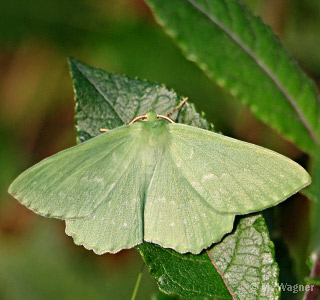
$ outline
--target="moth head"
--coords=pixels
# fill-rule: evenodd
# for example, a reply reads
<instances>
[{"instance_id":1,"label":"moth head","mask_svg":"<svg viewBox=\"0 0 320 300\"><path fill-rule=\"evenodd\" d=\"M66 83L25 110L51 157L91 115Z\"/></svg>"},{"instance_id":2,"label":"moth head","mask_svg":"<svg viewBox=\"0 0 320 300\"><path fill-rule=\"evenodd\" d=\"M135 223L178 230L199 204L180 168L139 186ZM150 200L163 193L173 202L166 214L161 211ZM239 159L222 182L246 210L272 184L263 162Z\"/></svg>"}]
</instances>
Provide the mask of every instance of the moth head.
<instances>
[{"instance_id":1,"label":"moth head","mask_svg":"<svg viewBox=\"0 0 320 300\"><path fill-rule=\"evenodd\" d=\"M149 110L151 111L148 111L146 115L147 119L147 121L151 121L152 122L157 120L158 118L157 114L153 111Z\"/></svg>"}]
</instances>

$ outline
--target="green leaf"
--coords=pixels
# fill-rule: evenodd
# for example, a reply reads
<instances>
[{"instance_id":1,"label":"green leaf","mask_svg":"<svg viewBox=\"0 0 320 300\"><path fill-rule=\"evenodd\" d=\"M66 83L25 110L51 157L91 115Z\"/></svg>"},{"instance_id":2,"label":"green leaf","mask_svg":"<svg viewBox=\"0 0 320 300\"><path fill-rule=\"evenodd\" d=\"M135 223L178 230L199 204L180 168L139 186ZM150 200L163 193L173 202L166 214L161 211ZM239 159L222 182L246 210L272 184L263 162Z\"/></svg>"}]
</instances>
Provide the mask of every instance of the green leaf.
<instances>
[{"instance_id":1,"label":"green leaf","mask_svg":"<svg viewBox=\"0 0 320 300\"><path fill-rule=\"evenodd\" d=\"M155 111L159 114L166 115L178 104L183 100L183 97L178 97L176 93L167 89L162 85L151 83L137 79L130 79L124 76L109 73L102 70L90 67L73 58L70 58L70 65L71 73L74 85L76 105L76 126L80 142L99 134L101 128L113 129L128 122L137 116L145 114L149 110ZM193 106L187 103L184 107L179 116L179 122L189 125L196 126L206 129L210 129L213 127L196 112ZM176 113L171 117L175 118L178 114Z\"/></svg>"},{"instance_id":2,"label":"green leaf","mask_svg":"<svg viewBox=\"0 0 320 300\"><path fill-rule=\"evenodd\" d=\"M229 235L220 243L212 247L209 251L205 251L198 255L182 255L172 250L162 248L156 245L143 243L145 244L137 246L150 270L151 275L156 279L161 290L169 294L176 294L185 299L202 299L206 298L219 299L232 299L221 287L222 282L217 278L216 267L220 271L229 289L233 295L234 299L278 299L281 291L277 285L278 268L274 258L274 249L273 244L270 240L265 222L261 215L257 215L249 217L242 218L234 233Z\"/></svg>"},{"instance_id":3,"label":"green leaf","mask_svg":"<svg viewBox=\"0 0 320 300\"><path fill-rule=\"evenodd\" d=\"M310 198L311 200L311 251L320 256L320 236L319 232L320 224L320 147L316 147L316 149L312 158L311 172L312 176L313 183L308 189L304 190L304 194Z\"/></svg>"},{"instance_id":4,"label":"green leaf","mask_svg":"<svg viewBox=\"0 0 320 300\"><path fill-rule=\"evenodd\" d=\"M157 282L161 291L166 293L180 296L183 299L204 299L208 298L213 299L233 299L226 287L222 278L212 264L209 257L206 253L198 255L186 254L182 255L170 249L165 249L155 244L144 243L136 247L138 248L144 259L147 265L150 269L151 274Z\"/></svg>"},{"instance_id":5,"label":"green leaf","mask_svg":"<svg viewBox=\"0 0 320 300\"><path fill-rule=\"evenodd\" d=\"M220 270L237 299L278 299L280 292L280 288L278 285L278 268L274 254L274 246L269 237L268 230L264 218L260 215L242 218L239 223L235 232L227 237L220 243L213 247L209 252L212 259Z\"/></svg>"},{"instance_id":6,"label":"green leaf","mask_svg":"<svg viewBox=\"0 0 320 300\"><path fill-rule=\"evenodd\" d=\"M168 295L163 293L159 291L158 292L152 295L151 300L179 300L179 297L174 295Z\"/></svg>"},{"instance_id":7,"label":"green leaf","mask_svg":"<svg viewBox=\"0 0 320 300\"><path fill-rule=\"evenodd\" d=\"M261 119L304 150L311 152L315 143L319 143L320 135L320 106L315 86L306 76L288 54L270 28L263 23L260 19L252 15L245 5L237 0L147 0L153 11L157 20L182 49L188 59L195 62L207 75L235 96L248 105L257 118Z\"/></svg>"},{"instance_id":8,"label":"green leaf","mask_svg":"<svg viewBox=\"0 0 320 300\"><path fill-rule=\"evenodd\" d=\"M109 130L120 125L116 115L126 115L126 109L120 102L125 101L130 109L125 122L136 116L150 109L155 109L162 114L166 114L182 100L175 92L167 90L164 86L109 73L86 65L75 59L70 59L70 63L76 95L76 109L77 131L80 141L84 141L98 134L100 128L106 127L104 116L110 120L108 126ZM227 260L232 258L232 262L226 271L226 279L232 287L237 288L234 283L236 272L230 272L231 268L236 268L240 277L236 279L244 285L247 280L255 284L259 283L260 291L269 283L271 289L266 291L274 296L269 296L264 299L277 299L280 290L274 286L278 275L277 265L274 260L273 246L268 237L268 232L261 215L244 218L241 220L237 230L222 242L210 250L211 255L217 260L216 264L223 269ZM170 268L171 277L161 277L169 280L166 285L161 279L158 283L163 291L177 293L178 289L186 299L195 299L195 289L206 296L218 292L222 294L215 294L216 299L232 299L229 293L217 271L213 266L208 255L204 253L196 256L190 254L182 255L172 250L164 249L154 244L143 243L140 249L146 260L146 254L155 257L156 261L150 260L153 265L152 274L158 274L158 280L161 276L159 269L163 271L166 265ZM197 113L193 105L186 103L179 116L179 122L206 129L212 129L211 125L205 120L204 116ZM237 299L259 299L258 295L252 298L251 293L242 291L243 286L239 285L236 295L243 297ZM245 256L247 265L239 265L238 259L242 263ZM223 249L226 249L225 256L220 255ZM185 276L189 276L190 281L184 280ZM128 99L133 99L133 103L128 103ZM190 283L193 286L189 292ZM241 275L246 280L242 281ZM170 264L166 263L169 258Z\"/></svg>"}]
</instances>

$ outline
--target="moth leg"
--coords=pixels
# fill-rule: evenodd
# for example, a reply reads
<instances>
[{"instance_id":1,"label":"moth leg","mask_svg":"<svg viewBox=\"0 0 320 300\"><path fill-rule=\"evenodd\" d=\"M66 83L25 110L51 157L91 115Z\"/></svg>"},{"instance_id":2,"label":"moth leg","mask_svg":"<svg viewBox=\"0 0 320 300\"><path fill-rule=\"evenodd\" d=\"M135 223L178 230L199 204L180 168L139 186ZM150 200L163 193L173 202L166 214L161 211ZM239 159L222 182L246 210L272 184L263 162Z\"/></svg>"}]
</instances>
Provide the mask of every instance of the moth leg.
<instances>
[{"instance_id":1,"label":"moth leg","mask_svg":"<svg viewBox=\"0 0 320 300\"><path fill-rule=\"evenodd\" d=\"M178 112L177 116L175 120L176 123L178 123L180 116L181 112L181 108Z\"/></svg>"}]
</instances>

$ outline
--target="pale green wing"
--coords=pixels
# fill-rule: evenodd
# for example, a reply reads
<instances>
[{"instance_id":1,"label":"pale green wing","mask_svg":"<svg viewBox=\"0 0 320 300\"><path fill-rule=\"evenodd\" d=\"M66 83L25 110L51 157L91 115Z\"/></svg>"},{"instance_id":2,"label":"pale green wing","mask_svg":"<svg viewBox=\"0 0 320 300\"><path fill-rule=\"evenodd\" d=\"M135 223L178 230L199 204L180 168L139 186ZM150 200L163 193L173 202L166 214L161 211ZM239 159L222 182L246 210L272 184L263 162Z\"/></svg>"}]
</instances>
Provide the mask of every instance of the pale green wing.
<instances>
[{"instance_id":1,"label":"pale green wing","mask_svg":"<svg viewBox=\"0 0 320 300\"><path fill-rule=\"evenodd\" d=\"M222 213L244 214L261 210L277 204L311 183L311 179L308 173L299 165L288 158L270 150L254 145L201 129L181 124L169 124L171 136L170 151L178 169L197 192L216 210Z\"/></svg>"},{"instance_id":2,"label":"pale green wing","mask_svg":"<svg viewBox=\"0 0 320 300\"><path fill-rule=\"evenodd\" d=\"M190 252L197 254L205 248L209 247L212 243L220 241L225 234L231 231L233 227L234 215L226 214L221 214L214 210L207 200L196 191L189 181L179 170L176 164L170 156L170 154L167 150L157 161L146 195L145 201L144 222L144 240L155 243L168 248L172 248L181 253Z\"/></svg>"},{"instance_id":3,"label":"pale green wing","mask_svg":"<svg viewBox=\"0 0 320 300\"><path fill-rule=\"evenodd\" d=\"M94 210L121 182L123 176L127 176L127 169L136 158L138 149L135 145L136 136L140 131L140 127L138 123L133 125L120 127L81 144L58 153L40 162L24 172L13 182L9 188L9 192L24 205L38 213L45 216L65 219L86 217L90 215Z\"/></svg>"},{"instance_id":4,"label":"pale green wing","mask_svg":"<svg viewBox=\"0 0 320 300\"><path fill-rule=\"evenodd\" d=\"M82 245L98 254L102 254L106 252L115 253L121 250L133 247L143 241L143 219L142 215L143 209L143 192L144 172L140 155L132 161L125 174L120 178L118 183L108 196L108 200L100 204L92 215L86 219L70 220L66 220L66 234L73 237L75 244Z\"/></svg>"}]
</instances>

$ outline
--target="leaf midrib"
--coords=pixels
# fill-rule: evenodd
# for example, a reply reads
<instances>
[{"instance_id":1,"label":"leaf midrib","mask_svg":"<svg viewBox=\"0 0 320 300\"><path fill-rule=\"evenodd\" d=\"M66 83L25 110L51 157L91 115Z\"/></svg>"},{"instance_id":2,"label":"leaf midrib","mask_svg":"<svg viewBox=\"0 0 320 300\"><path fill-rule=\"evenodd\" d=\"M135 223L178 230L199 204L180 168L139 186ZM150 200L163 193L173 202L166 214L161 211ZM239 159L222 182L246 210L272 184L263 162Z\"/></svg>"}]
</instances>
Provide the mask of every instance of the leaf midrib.
<instances>
[{"instance_id":1,"label":"leaf midrib","mask_svg":"<svg viewBox=\"0 0 320 300\"><path fill-rule=\"evenodd\" d=\"M113 109L114 114L118 117L120 121L124 124L126 123L121 117L119 113L115 110L114 105L110 102L108 98L106 98L104 94L100 91L99 87L91 80L88 77L81 69L76 62L72 61L75 66L77 69L83 76L97 91L106 101L109 105L111 109L112 111Z\"/></svg>"},{"instance_id":2,"label":"leaf midrib","mask_svg":"<svg viewBox=\"0 0 320 300\"><path fill-rule=\"evenodd\" d=\"M216 19L213 15L209 13L201 6L194 2L194 0L185 0L188 2L196 9L222 30L237 44L252 58L263 71L267 74L289 102L296 112L302 123L305 126L314 142L320 142L316 134L298 106L297 105L294 100L286 89L282 84L277 78L275 74L261 61L259 57L257 57L253 51L248 47L235 35L226 27Z\"/></svg>"}]
</instances>

